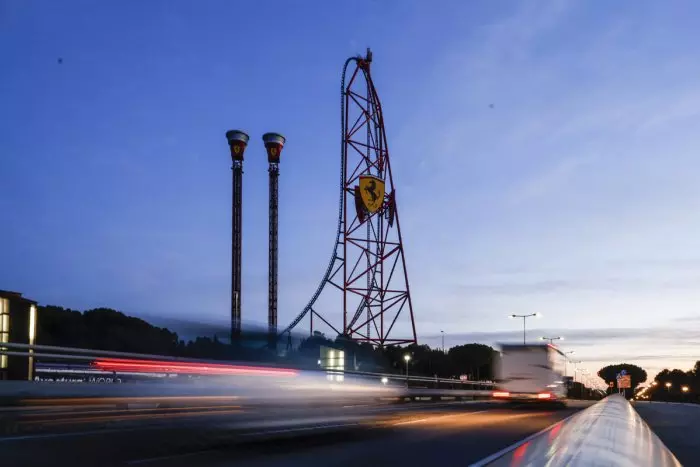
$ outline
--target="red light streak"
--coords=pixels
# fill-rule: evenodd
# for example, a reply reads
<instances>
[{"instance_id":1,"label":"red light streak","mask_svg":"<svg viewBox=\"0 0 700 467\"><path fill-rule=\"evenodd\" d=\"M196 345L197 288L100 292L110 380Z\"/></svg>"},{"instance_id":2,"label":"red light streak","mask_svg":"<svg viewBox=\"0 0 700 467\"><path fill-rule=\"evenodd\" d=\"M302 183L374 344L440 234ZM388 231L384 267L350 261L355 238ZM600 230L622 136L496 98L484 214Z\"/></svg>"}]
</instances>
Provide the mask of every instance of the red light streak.
<instances>
[{"instance_id":1,"label":"red light streak","mask_svg":"<svg viewBox=\"0 0 700 467\"><path fill-rule=\"evenodd\" d=\"M516 466L521 464L526 454L530 442L528 441L520 446L514 451L511 463L511 466Z\"/></svg>"},{"instance_id":2,"label":"red light streak","mask_svg":"<svg viewBox=\"0 0 700 467\"><path fill-rule=\"evenodd\" d=\"M279 368L257 367L252 366L189 362L178 362L146 360L116 359L111 358L107 359L99 359L94 362L94 365L102 369L109 371L152 372L187 374L230 375L286 376L295 376L299 373L294 369Z\"/></svg>"},{"instance_id":3,"label":"red light streak","mask_svg":"<svg viewBox=\"0 0 700 467\"><path fill-rule=\"evenodd\" d=\"M562 425L561 421L560 423L557 424L550 430L549 435L549 440L552 441L557 435L561 429Z\"/></svg>"}]
</instances>

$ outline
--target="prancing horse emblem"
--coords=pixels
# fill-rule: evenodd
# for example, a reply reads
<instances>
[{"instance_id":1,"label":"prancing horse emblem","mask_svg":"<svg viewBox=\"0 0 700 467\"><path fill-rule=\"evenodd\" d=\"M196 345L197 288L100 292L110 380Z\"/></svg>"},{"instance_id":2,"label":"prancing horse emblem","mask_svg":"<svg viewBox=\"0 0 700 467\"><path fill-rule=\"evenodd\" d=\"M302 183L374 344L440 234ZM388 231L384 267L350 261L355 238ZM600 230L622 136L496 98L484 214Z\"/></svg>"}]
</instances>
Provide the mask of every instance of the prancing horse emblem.
<instances>
[{"instance_id":1,"label":"prancing horse emblem","mask_svg":"<svg viewBox=\"0 0 700 467\"><path fill-rule=\"evenodd\" d=\"M364 205L369 213L373 213L380 209L384 201L385 189L385 182L381 178L371 175L361 175L359 178L360 194Z\"/></svg>"}]
</instances>

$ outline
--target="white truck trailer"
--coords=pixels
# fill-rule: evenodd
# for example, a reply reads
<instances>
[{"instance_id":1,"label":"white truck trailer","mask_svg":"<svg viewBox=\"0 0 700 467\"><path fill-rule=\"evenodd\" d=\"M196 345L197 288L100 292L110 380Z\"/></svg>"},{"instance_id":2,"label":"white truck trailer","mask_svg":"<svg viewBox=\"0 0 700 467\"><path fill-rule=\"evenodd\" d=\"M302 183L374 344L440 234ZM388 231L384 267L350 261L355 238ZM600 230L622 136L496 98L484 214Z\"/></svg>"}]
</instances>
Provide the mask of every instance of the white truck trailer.
<instances>
[{"instance_id":1,"label":"white truck trailer","mask_svg":"<svg viewBox=\"0 0 700 467\"><path fill-rule=\"evenodd\" d=\"M500 344L501 354L495 365L495 370L497 389L492 393L495 399L507 400L515 402L539 402L554 403L560 406L566 406L567 394L567 388L564 377L566 370L566 356L554 346L550 344L527 345L519 344Z\"/></svg>"}]
</instances>

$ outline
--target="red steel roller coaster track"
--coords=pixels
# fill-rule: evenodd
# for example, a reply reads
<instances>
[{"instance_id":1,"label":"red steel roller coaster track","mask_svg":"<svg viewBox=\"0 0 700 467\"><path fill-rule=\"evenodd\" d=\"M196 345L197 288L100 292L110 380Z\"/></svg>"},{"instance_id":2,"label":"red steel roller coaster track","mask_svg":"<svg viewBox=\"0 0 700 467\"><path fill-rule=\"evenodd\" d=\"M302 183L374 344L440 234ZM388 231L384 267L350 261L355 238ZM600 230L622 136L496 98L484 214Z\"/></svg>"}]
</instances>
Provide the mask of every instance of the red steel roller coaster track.
<instances>
[{"instance_id":1,"label":"red steel roller coaster track","mask_svg":"<svg viewBox=\"0 0 700 467\"><path fill-rule=\"evenodd\" d=\"M318 318L335 331L353 340L381 346L416 343L417 339L398 212L396 189L393 179L381 105L370 72L372 56L368 49L366 57L351 57L344 64L341 85L341 117L342 135L341 158L341 183L338 226L333 254L323 279L306 307L280 335L289 332L308 314L312 332L314 316ZM327 283L343 291L343 325L341 331L313 307ZM395 337L398 322L401 331L411 336Z\"/></svg>"}]
</instances>

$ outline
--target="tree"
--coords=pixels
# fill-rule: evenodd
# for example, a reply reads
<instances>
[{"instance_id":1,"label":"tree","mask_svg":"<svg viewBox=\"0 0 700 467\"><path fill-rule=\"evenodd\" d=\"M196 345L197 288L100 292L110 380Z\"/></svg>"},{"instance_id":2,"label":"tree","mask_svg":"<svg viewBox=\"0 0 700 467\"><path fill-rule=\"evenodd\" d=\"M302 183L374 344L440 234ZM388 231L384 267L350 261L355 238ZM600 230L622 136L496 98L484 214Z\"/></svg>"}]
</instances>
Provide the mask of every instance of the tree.
<instances>
[{"instance_id":1,"label":"tree","mask_svg":"<svg viewBox=\"0 0 700 467\"><path fill-rule=\"evenodd\" d=\"M623 364L610 365L603 368L598 371L598 376L609 384L612 382L614 388L617 388L617 376L622 370L626 370L627 374L631 375L631 387L629 392L632 393L637 386L647 380L647 374L645 370L635 364L621 363Z\"/></svg>"},{"instance_id":2,"label":"tree","mask_svg":"<svg viewBox=\"0 0 700 467\"><path fill-rule=\"evenodd\" d=\"M691 384L693 377L693 372L691 371L685 372L679 369L667 370L669 369L664 369L655 376L654 380L658 382L662 389L666 387L666 383L671 383L671 388L668 390L679 391L682 386Z\"/></svg>"},{"instance_id":3,"label":"tree","mask_svg":"<svg viewBox=\"0 0 700 467\"><path fill-rule=\"evenodd\" d=\"M495 359L496 353L490 346L482 344L473 343L453 347L447 352L457 376L464 374L470 375L470 379L493 379L493 363Z\"/></svg>"}]
</instances>

